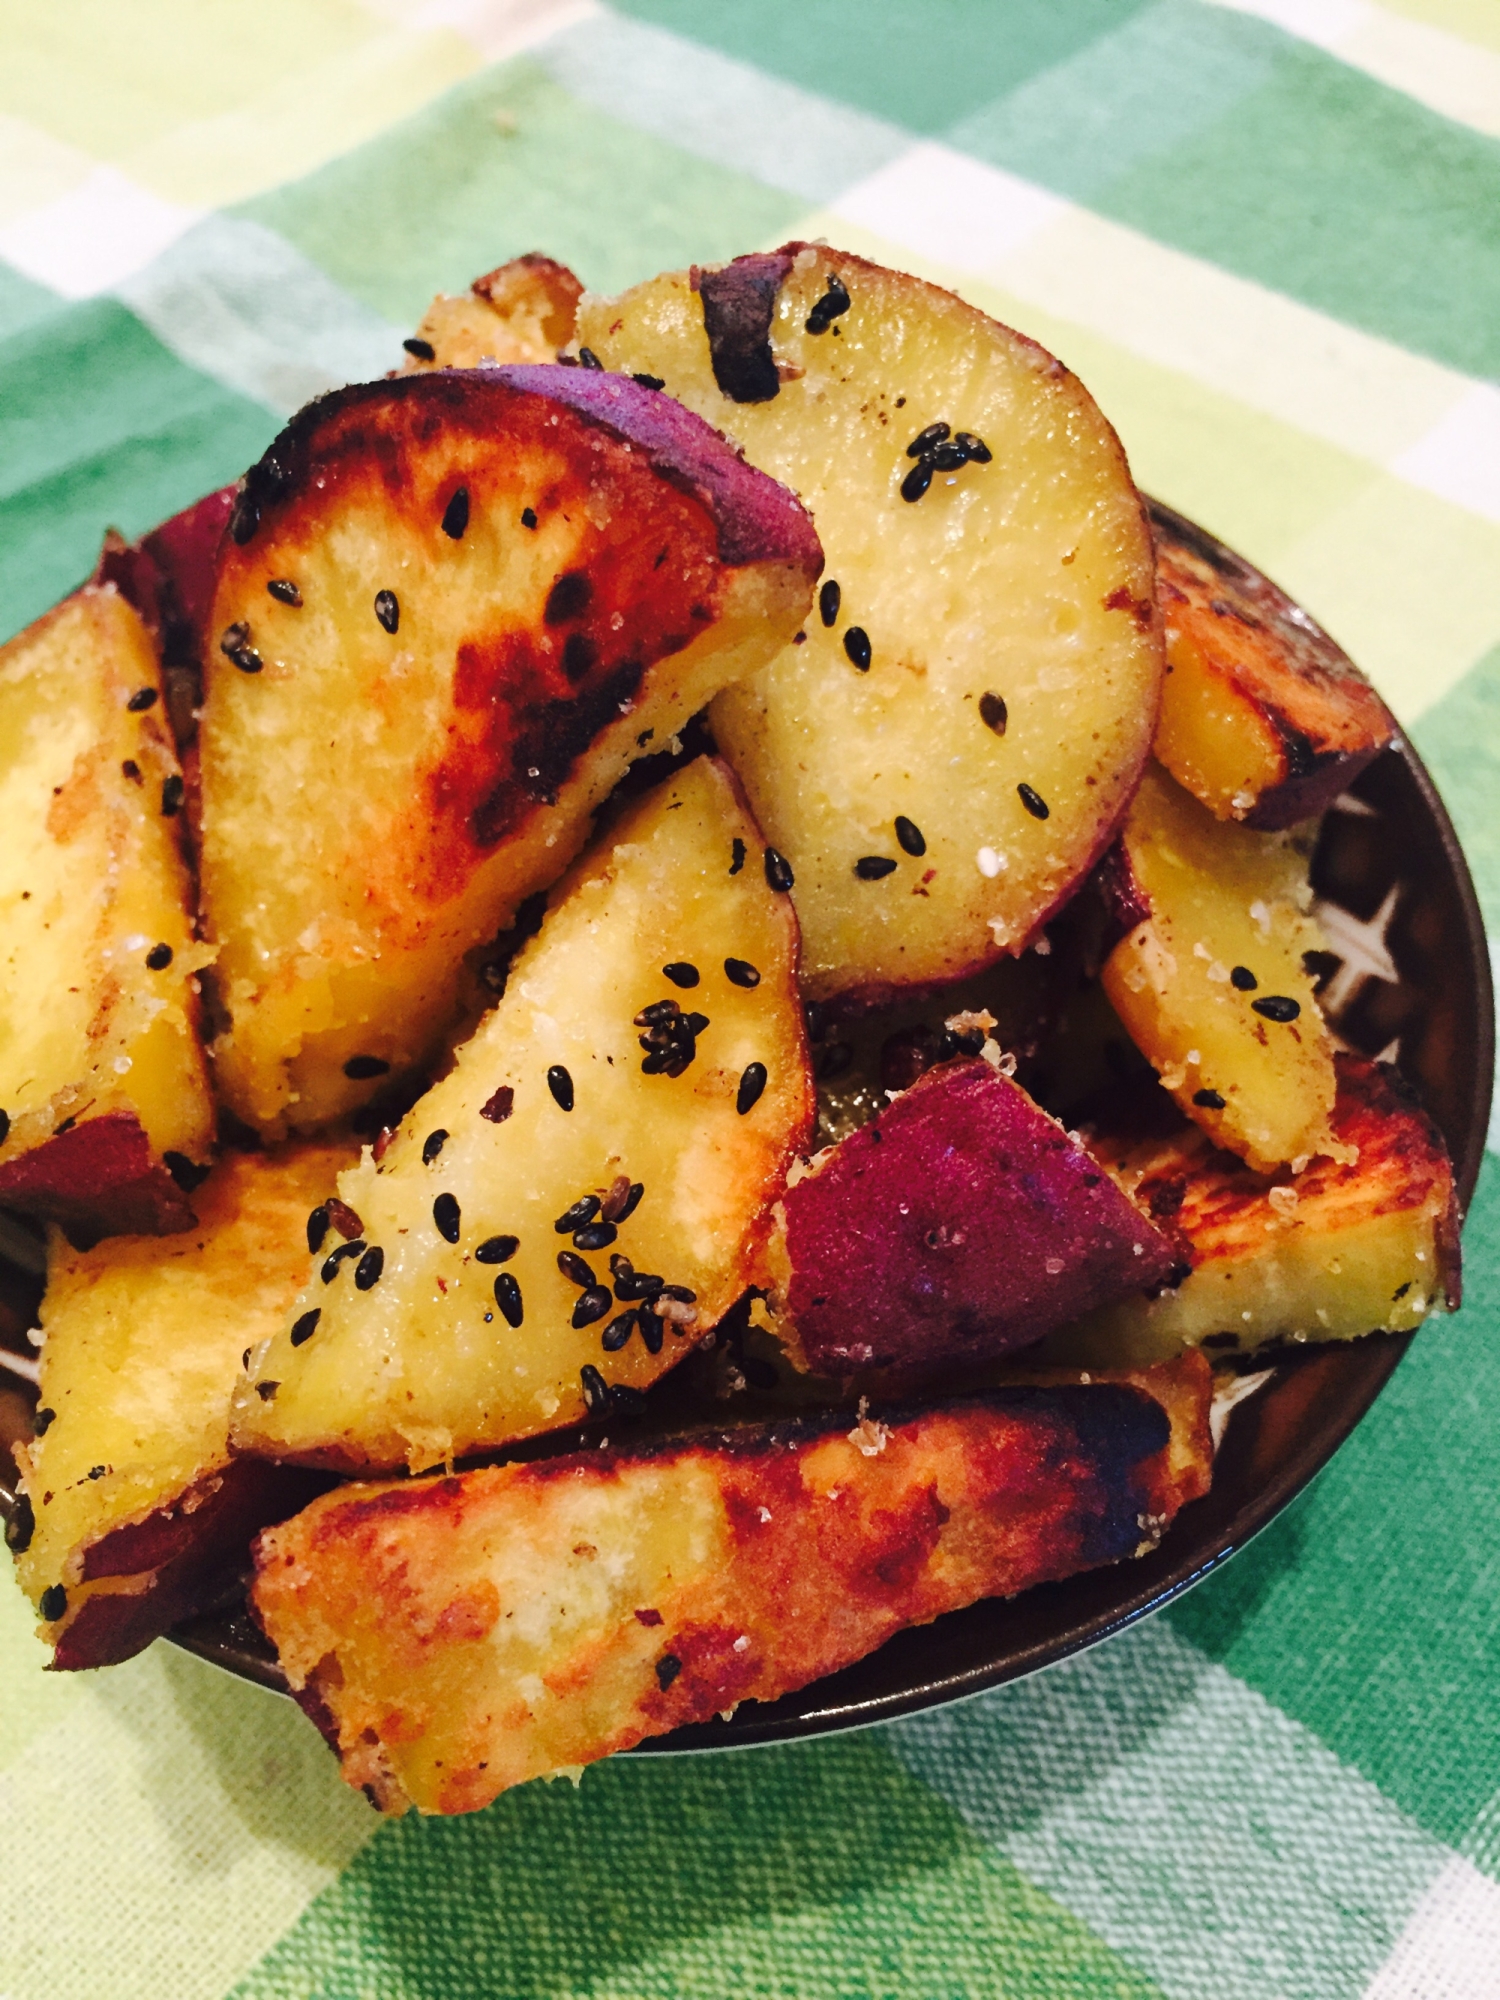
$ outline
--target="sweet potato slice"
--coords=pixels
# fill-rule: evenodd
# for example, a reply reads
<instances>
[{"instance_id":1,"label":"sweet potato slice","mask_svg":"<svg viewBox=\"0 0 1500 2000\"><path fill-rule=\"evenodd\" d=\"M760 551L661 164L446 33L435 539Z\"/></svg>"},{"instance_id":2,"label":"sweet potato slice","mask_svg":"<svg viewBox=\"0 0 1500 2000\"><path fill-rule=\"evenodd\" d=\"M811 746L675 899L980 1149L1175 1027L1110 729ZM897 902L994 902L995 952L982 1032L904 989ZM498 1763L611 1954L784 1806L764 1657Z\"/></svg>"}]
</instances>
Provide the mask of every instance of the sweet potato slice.
<instances>
[{"instance_id":1,"label":"sweet potato slice","mask_svg":"<svg viewBox=\"0 0 1500 2000\"><path fill-rule=\"evenodd\" d=\"M187 1179L212 1142L212 1108L197 1027L197 974L213 953L193 938L187 873L177 839L184 782L163 717L158 660L140 618L115 587L80 590L0 651L0 906L0 1203L60 1222L83 1238L123 1229L169 1230L191 1226L192 1210L168 1169L175 1164Z\"/></svg>"},{"instance_id":2,"label":"sweet potato slice","mask_svg":"<svg viewBox=\"0 0 1500 2000\"><path fill-rule=\"evenodd\" d=\"M640 802L558 887L540 933L513 966L506 994L459 1054L452 1072L416 1105L385 1152L342 1176L339 1195L358 1221L355 1245L333 1249L239 1389L234 1434L239 1449L344 1468L422 1467L597 1414L621 1420L644 1387L667 1370L757 1280L768 1211L810 1126L813 1098L795 977L796 930L789 900L768 886L757 833L724 766L701 758Z\"/></svg>"},{"instance_id":3,"label":"sweet potato slice","mask_svg":"<svg viewBox=\"0 0 1500 2000\"><path fill-rule=\"evenodd\" d=\"M1335 1089L1332 1045L1303 960L1324 941L1306 909L1310 900L1305 847L1289 834L1264 833L1218 821L1159 768L1152 766L1133 802L1110 868L1122 880L1120 907L1146 913L1116 945L1103 966L1102 983L1116 1013L1183 1111L1217 1141L1265 1172L1336 1146L1328 1127Z\"/></svg>"},{"instance_id":4,"label":"sweet potato slice","mask_svg":"<svg viewBox=\"0 0 1500 2000\"><path fill-rule=\"evenodd\" d=\"M516 258L475 280L467 295L437 295L427 309L413 337L406 342L405 373L437 367L470 368L486 363L549 363L572 338L582 285L569 268L544 255L533 253Z\"/></svg>"},{"instance_id":5,"label":"sweet potato slice","mask_svg":"<svg viewBox=\"0 0 1500 2000\"><path fill-rule=\"evenodd\" d=\"M715 690L771 654L804 615L821 555L801 506L685 411L631 382L555 367L432 372L341 392L308 407L247 478L230 525L213 609L201 740L203 895L232 1026L216 1043L218 1087L237 1114L262 1130L313 1127L367 1100L385 1074L428 1058L455 1017L464 954L509 924L519 902L559 875L585 835L590 813L642 751L662 747Z\"/></svg>"},{"instance_id":6,"label":"sweet potato slice","mask_svg":"<svg viewBox=\"0 0 1500 2000\"><path fill-rule=\"evenodd\" d=\"M666 274L615 299L583 298L577 335L609 368L648 373L744 447L747 457L796 489L812 510L828 559L817 615L771 665L715 702L712 726L770 840L791 864L804 942L804 977L814 998L955 979L1027 944L1105 846L1141 771L1154 727L1163 660L1150 535L1118 440L1080 382L1038 346L936 287L834 250L796 244L713 271Z\"/></svg>"},{"instance_id":7,"label":"sweet potato slice","mask_svg":"<svg viewBox=\"0 0 1500 2000\"><path fill-rule=\"evenodd\" d=\"M350 1159L350 1146L300 1145L276 1155L227 1155L195 1193L198 1227L169 1241L122 1236L86 1253L73 1252L55 1235L50 1245L37 1435L21 1452L24 1520L12 1530L22 1586L43 1611L60 1668L94 1667L129 1657L197 1606L198 1594L224 1566L242 1558L254 1531L304 1505L318 1481L293 1469L229 1460L230 1395L246 1349L278 1327L312 1266L304 1219Z\"/></svg>"},{"instance_id":8,"label":"sweet potato slice","mask_svg":"<svg viewBox=\"0 0 1500 2000\"><path fill-rule=\"evenodd\" d=\"M1143 1386L1002 1389L916 1411L894 1408L852 1423L849 1411L623 1452L609 1449L400 1485L345 1487L259 1539L254 1604L296 1692L340 1750L345 1776L384 1811L468 1812L530 1777L578 1767L672 1728L796 1689L871 1652L895 1631L973 1602L1144 1552L1209 1480L1208 1367L1197 1356L1192 1394L1172 1397L1173 1415Z\"/></svg>"},{"instance_id":9,"label":"sweet potato slice","mask_svg":"<svg viewBox=\"0 0 1500 2000\"><path fill-rule=\"evenodd\" d=\"M1340 1053L1332 1130L1349 1159L1318 1158L1298 1176L1256 1174L1190 1124L1170 1119L1166 1131L1109 1130L1093 1146L1123 1188L1180 1232L1192 1270L1177 1287L1154 1298L1124 1298L1091 1314L1045 1343L1046 1355L1086 1366L1145 1366L1189 1346L1236 1356L1268 1345L1354 1339L1376 1330L1409 1331L1435 1311L1456 1309L1460 1298L1459 1225L1452 1170L1441 1136L1393 1069Z\"/></svg>"},{"instance_id":10,"label":"sweet potato slice","mask_svg":"<svg viewBox=\"0 0 1500 2000\"><path fill-rule=\"evenodd\" d=\"M1083 1312L1161 1281L1179 1260L1175 1245L1112 1182L1094 1159L1009 1077L981 1058L931 1068L881 1116L832 1147L784 1196L775 1255L780 1313L777 1328L814 1372L833 1376L867 1368L914 1370L985 1360L1026 1345Z\"/></svg>"},{"instance_id":11,"label":"sweet potato slice","mask_svg":"<svg viewBox=\"0 0 1500 2000\"><path fill-rule=\"evenodd\" d=\"M1374 688L1328 636L1282 592L1166 510L1156 510L1157 570L1168 662L1153 752L1161 763L1217 817L1271 830L1289 827L1324 811L1393 737L1395 722Z\"/></svg>"}]
</instances>

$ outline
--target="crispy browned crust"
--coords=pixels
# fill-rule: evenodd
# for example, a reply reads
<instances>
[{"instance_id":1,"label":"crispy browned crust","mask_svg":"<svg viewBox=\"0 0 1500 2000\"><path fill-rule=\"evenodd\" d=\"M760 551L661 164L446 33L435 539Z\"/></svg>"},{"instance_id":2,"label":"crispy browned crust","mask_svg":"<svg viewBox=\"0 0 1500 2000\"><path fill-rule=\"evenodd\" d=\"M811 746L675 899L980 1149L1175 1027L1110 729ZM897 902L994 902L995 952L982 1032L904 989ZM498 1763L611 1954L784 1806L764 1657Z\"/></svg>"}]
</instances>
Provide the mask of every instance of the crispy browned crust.
<instances>
[{"instance_id":1,"label":"crispy browned crust","mask_svg":"<svg viewBox=\"0 0 1500 2000\"><path fill-rule=\"evenodd\" d=\"M750 1699L769 1700L860 1658L898 1630L989 1595L1005 1595L1152 1547L1182 1504L1207 1486L1209 1368L1197 1355L1128 1384L1009 1387L915 1411L821 1413L814 1419L672 1441L629 1453L606 1450L390 1486L351 1487L329 1495L258 1542L255 1607L306 1707L337 1737L347 1778L388 1810L472 1811L524 1778L591 1761ZM542 1582L545 1600L503 1589L520 1553ZM569 1613L570 1580L592 1595L589 1615Z\"/></svg>"},{"instance_id":2,"label":"crispy browned crust","mask_svg":"<svg viewBox=\"0 0 1500 2000\"><path fill-rule=\"evenodd\" d=\"M522 307L530 310L540 319L543 331L555 349L560 349L572 338L577 305L584 288L571 269L541 252L521 255L473 280L470 290L504 316Z\"/></svg>"},{"instance_id":3,"label":"crispy browned crust","mask_svg":"<svg viewBox=\"0 0 1500 2000\"><path fill-rule=\"evenodd\" d=\"M76 1248L87 1248L108 1234L169 1235L192 1228L196 1218L191 1204L161 1162L154 1158L145 1132L134 1111L112 1111L78 1124L0 1166L0 1204L61 1226Z\"/></svg>"},{"instance_id":4,"label":"crispy browned crust","mask_svg":"<svg viewBox=\"0 0 1500 2000\"><path fill-rule=\"evenodd\" d=\"M1278 775L1243 814L1247 824L1264 829L1286 828L1322 812L1393 737L1395 724L1382 699L1340 648L1269 581L1237 566L1232 573L1213 559L1212 545L1194 546L1156 520L1158 592L1168 633L1169 663L1175 633L1185 634L1207 666L1220 697L1268 729L1277 746Z\"/></svg>"},{"instance_id":5,"label":"crispy browned crust","mask_svg":"<svg viewBox=\"0 0 1500 2000\"><path fill-rule=\"evenodd\" d=\"M1358 1150L1351 1161L1317 1157L1295 1180L1298 1218L1305 1227L1339 1228L1432 1205L1440 1209L1438 1277L1448 1304L1455 1309L1461 1298L1459 1216L1451 1164L1440 1132L1396 1069L1341 1052L1335 1058L1339 1088L1330 1125L1338 1143ZM1208 1263L1243 1262L1264 1254L1272 1188L1292 1183L1290 1174L1261 1175L1213 1144L1205 1133L1180 1118L1163 1091L1152 1089L1145 1115L1108 1119L1093 1141L1094 1150L1147 1211L1178 1228L1195 1270Z\"/></svg>"}]
</instances>

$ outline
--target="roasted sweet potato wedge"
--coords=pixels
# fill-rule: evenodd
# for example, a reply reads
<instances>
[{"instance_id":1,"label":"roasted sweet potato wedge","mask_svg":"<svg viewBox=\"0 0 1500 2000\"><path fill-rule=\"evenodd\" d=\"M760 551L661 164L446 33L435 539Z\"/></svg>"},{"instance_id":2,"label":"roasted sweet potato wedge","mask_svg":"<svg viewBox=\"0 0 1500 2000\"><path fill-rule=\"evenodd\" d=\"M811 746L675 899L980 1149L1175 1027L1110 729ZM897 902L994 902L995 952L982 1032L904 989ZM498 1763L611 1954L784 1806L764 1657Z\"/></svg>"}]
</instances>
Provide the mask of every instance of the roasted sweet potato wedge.
<instances>
[{"instance_id":1,"label":"roasted sweet potato wedge","mask_svg":"<svg viewBox=\"0 0 1500 2000\"><path fill-rule=\"evenodd\" d=\"M572 337L582 285L567 267L544 255L533 253L514 259L475 280L467 295L436 295L412 337L406 341L405 373L437 367L469 368L488 363L551 363Z\"/></svg>"},{"instance_id":2,"label":"roasted sweet potato wedge","mask_svg":"<svg viewBox=\"0 0 1500 2000\"><path fill-rule=\"evenodd\" d=\"M1158 588L1166 634L1167 672L1153 749L1160 762L1217 817L1267 829L1287 828L1322 812L1394 736L1395 722L1374 688L1320 627L1278 589L1163 508L1155 511Z\"/></svg>"},{"instance_id":3,"label":"roasted sweet potato wedge","mask_svg":"<svg viewBox=\"0 0 1500 2000\"><path fill-rule=\"evenodd\" d=\"M576 1768L669 1729L796 1689L867 1654L896 1631L972 1602L1144 1552L1209 1480L1208 1367L1196 1356L1192 1394L1172 1396L1172 1414L1143 1386L1002 1389L917 1410L838 1414L671 1442L629 1453L611 1449L397 1485L344 1487L258 1540L254 1606L301 1701L339 1749L346 1778L385 1811L467 1812L529 1777Z\"/></svg>"},{"instance_id":4,"label":"roasted sweet potato wedge","mask_svg":"<svg viewBox=\"0 0 1500 2000\"><path fill-rule=\"evenodd\" d=\"M1408 1331L1434 1312L1457 1307L1460 1297L1459 1225L1452 1171L1441 1136L1394 1069L1340 1053L1332 1129L1349 1159L1318 1158L1299 1175L1258 1175L1175 1115L1100 1133L1093 1146L1123 1188L1181 1233L1191 1270L1174 1291L1116 1301L1048 1340L1042 1353L1085 1366L1143 1366L1188 1347L1237 1356L1268 1345L1353 1339L1380 1330Z\"/></svg>"},{"instance_id":5,"label":"roasted sweet potato wedge","mask_svg":"<svg viewBox=\"0 0 1500 2000\"><path fill-rule=\"evenodd\" d=\"M1264 833L1216 820L1156 764L1144 777L1107 868L1129 928L1103 964L1102 983L1115 1012L1184 1112L1216 1141L1264 1171L1338 1147L1328 1127L1335 1091L1332 1045L1303 956L1324 943L1309 914L1308 849L1291 834Z\"/></svg>"},{"instance_id":6,"label":"roasted sweet potato wedge","mask_svg":"<svg viewBox=\"0 0 1500 2000\"><path fill-rule=\"evenodd\" d=\"M160 1231L191 1226L192 1210L170 1168L188 1180L212 1143L213 1117L198 1021L197 973L214 955L193 937L189 880L178 840L184 782L163 715L161 673L146 628L120 591L109 585L79 591L0 651L0 822L5 830L0 846L0 1203L60 1223L81 1240L118 1230Z\"/></svg>"},{"instance_id":7,"label":"roasted sweet potato wedge","mask_svg":"<svg viewBox=\"0 0 1500 2000\"><path fill-rule=\"evenodd\" d=\"M420 1100L378 1161L370 1154L339 1181L351 1243L334 1244L275 1334L258 1349L237 1395L234 1439L240 1450L351 1469L427 1466L596 1415L622 1421L645 1387L672 1366L759 1277L770 1208L810 1127L813 1101L796 980L796 925L789 899L768 883L758 834L724 765L700 758L644 798L559 884L540 932L512 967L506 993L459 1053L451 1073Z\"/></svg>"},{"instance_id":8,"label":"roasted sweet potato wedge","mask_svg":"<svg viewBox=\"0 0 1500 2000\"><path fill-rule=\"evenodd\" d=\"M714 270L665 274L613 300L584 296L577 336L608 368L647 373L742 446L750 460L797 489L812 510L828 557L817 613L769 666L715 703L712 726L769 838L790 864L804 941L804 977L814 998L952 981L1028 944L1106 845L1139 777L1155 722L1163 660L1150 534L1118 440L1081 383L1041 348L937 287L836 250L797 243Z\"/></svg>"},{"instance_id":9,"label":"roasted sweet potato wedge","mask_svg":"<svg viewBox=\"0 0 1500 2000\"><path fill-rule=\"evenodd\" d=\"M1179 1259L1174 1243L1118 1189L1087 1151L991 1062L979 1058L931 1068L878 1118L827 1151L783 1196L772 1264L777 1273L778 1332L813 1372L832 1376L870 1368L918 1371L989 1359L1027 1344L1097 1306L1161 1282Z\"/></svg>"},{"instance_id":10,"label":"roasted sweet potato wedge","mask_svg":"<svg viewBox=\"0 0 1500 2000\"><path fill-rule=\"evenodd\" d=\"M270 1154L228 1154L195 1193L198 1226L169 1240L122 1236L85 1253L72 1252L56 1234L50 1244L36 1437L19 1452L24 1477L21 1519L11 1527L22 1586L42 1612L59 1668L90 1667L128 1658L191 1610L224 1567L242 1559L255 1530L300 1508L322 1482L294 1469L229 1459L230 1395L247 1349L278 1327L313 1263L304 1228L308 1208L331 1189L352 1148L309 1144Z\"/></svg>"},{"instance_id":11,"label":"roasted sweet potato wedge","mask_svg":"<svg viewBox=\"0 0 1500 2000\"><path fill-rule=\"evenodd\" d=\"M455 1017L464 954L509 924L519 902L559 875L584 838L591 812L636 757L663 745L719 687L768 658L804 616L821 557L803 508L686 411L629 381L556 367L430 372L339 392L303 411L247 478L230 522L213 609L201 738L203 897L231 1027L215 1042L218 1088L238 1115L264 1131L315 1126L367 1100L385 1075L428 1058Z\"/></svg>"}]
</instances>

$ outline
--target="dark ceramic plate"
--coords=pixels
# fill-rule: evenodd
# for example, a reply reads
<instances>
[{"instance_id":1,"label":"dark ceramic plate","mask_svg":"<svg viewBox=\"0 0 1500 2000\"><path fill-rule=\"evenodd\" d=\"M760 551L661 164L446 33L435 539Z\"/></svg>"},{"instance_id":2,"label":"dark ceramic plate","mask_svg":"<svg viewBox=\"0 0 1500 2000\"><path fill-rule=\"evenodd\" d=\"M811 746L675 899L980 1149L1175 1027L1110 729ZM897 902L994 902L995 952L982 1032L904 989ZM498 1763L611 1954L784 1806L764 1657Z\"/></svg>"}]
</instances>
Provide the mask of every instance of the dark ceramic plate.
<instances>
[{"instance_id":1,"label":"dark ceramic plate","mask_svg":"<svg viewBox=\"0 0 1500 2000\"><path fill-rule=\"evenodd\" d=\"M1357 1426L1402 1358L1411 1335L1383 1335L1281 1357L1271 1384L1235 1410L1218 1456L1212 1493L1187 1508L1151 1556L974 1606L900 1633L866 1660L771 1704L746 1703L730 1719L689 1727L639 1748L654 1754L786 1740L891 1719L1013 1680L1092 1645L1166 1604L1220 1565L1287 1506ZM1370 765L1325 819L1312 879L1339 962L1324 989L1324 1006L1343 1041L1366 1054L1394 1056L1447 1136L1465 1209L1477 1179L1488 1121L1494 1058L1494 1010L1487 948L1472 881L1446 811L1416 753L1401 741ZM175 1642L249 1680L284 1689L274 1656L239 1603L177 1629ZM1239 585L1270 590L1266 579L1194 525L1153 502L1160 527L1188 543Z\"/></svg>"}]
</instances>

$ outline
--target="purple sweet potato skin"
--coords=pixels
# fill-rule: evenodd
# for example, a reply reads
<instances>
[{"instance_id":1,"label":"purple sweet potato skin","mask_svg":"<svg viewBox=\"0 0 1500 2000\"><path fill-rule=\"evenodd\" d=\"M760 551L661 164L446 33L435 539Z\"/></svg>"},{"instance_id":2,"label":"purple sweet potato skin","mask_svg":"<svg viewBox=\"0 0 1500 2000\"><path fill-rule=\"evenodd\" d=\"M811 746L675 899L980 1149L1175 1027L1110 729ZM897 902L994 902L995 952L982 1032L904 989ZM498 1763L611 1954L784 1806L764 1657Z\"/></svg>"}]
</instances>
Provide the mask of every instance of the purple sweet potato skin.
<instances>
[{"instance_id":1,"label":"purple sweet potato skin","mask_svg":"<svg viewBox=\"0 0 1500 2000\"><path fill-rule=\"evenodd\" d=\"M118 1111L101 1114L51 1138L0 1167L0 1204L61 1226L76 1248L88 1248L105 1236L117 1234L167 1235L192 1228L197 1218L189 1202L162 1164L154 1159L145 1133L133 1111Z\"/></svg>"},{"instance_id":2,"label":"purple sweet potato skin","mask_svg":"<svg viewBox=\"0 0 1500 2000\"><path fill-rule=\"evenodd\" d=\"M811 517L791 491L744 461L716 430L663 392L645 388L626 375L550 364L517 364L482 371L486 379L503 381L515 389L550 398L609 428L644 453L658 473L699 496L716 522L721 560L730 567L781 561L793 564L815 579L823 568L822 550Z\"/></svg>"},{"instance_id":3,"label":"purple sweet potato skin","mask_svg":"<svg viewBox=\"0 0 1500 2000\"><path fill-rule=\"evenodd\" d=\"M836 1374L869 1367L920 1370L943 1362L988 1359L1023 1346L1087 1310L1164 1280L1176 1260L1174 1243L1130 1203L1087 1152L1073 1141L1010 1079L981 1059L946 1064L929 1071L879 1119L842 1141L821 1171L796 1184L784 1197L785 1245L791 1268L784 1304L813 1371Z\"/></svg>"}]
</instances>

